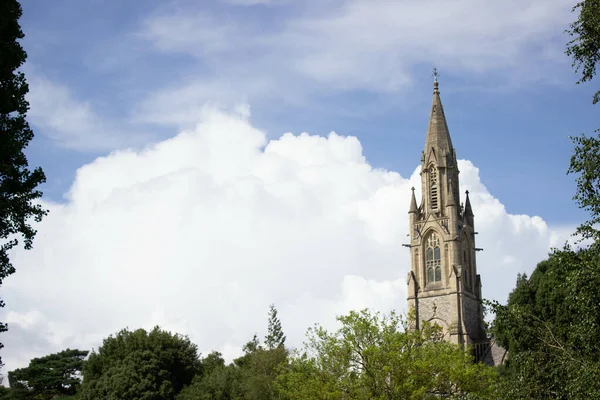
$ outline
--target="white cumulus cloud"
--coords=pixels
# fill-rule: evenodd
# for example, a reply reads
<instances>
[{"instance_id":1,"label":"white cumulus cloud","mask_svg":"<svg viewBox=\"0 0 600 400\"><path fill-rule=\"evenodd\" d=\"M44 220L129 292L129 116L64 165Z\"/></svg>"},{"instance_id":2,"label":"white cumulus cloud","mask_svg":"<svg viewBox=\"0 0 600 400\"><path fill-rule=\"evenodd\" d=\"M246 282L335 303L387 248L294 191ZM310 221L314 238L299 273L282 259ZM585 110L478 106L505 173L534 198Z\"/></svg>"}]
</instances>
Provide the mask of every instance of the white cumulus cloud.
<instances>
[{"instance_id":1,"label":"white cumulus cloud","mask_svg":"<svg viewBox=\"0 0 600 400\"><path fill-rule=\"evenodd\" d=\"M189 335L202 351L220 350L230 359L255 332L264 335L268 305L275 302L291 346L301 345L306 328L317 322L330 326L336 315L352 309L406 310L406 275L410 268L408 251L400 245L407 241L410 186L419 187L418 169L407 179L392 171L376 169L368 164L358 139L332 133L327 137L287 133L272 141L248 122L247 111L231 114L205 109L196 128L138 151L120 150L80 167L64 204L46 204L51 214L40 224L33 251L16 251L12 257L18 272L3 284L3 295L7 303L3 318L9 322L10 331L2 336L2 356L8 370L26 365L29 359L67 348L96 349L104 337L123 328L160 326ZM478 230L479 270L482 276L484 296L503 300L514 284L517 271L531 271L561 234L549 228L541 218L509 214L499 200L490 195L480 180L477 168L468 161L460 161L461 188L470 190ZM418 149L415 154L415 165L421 156Z\"/></svg>"}]
</instances>

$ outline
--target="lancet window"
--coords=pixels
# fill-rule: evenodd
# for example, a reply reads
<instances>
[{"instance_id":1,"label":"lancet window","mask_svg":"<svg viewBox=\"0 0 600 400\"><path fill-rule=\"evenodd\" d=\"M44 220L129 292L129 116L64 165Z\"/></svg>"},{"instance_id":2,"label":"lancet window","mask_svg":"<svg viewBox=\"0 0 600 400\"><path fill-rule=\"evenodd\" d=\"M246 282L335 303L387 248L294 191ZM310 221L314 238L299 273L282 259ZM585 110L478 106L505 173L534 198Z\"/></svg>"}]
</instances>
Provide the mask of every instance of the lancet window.
<instances>
[{"instance_id":1,"label":"lancet window","mask_svg":"<svg viewBox=\"0 0 600 400\"><path fill-rule=\"evenodd\" d=\"M428 238L427 242L426 259L427 281L429 283L437 282L441 281L442 274L441 273L441 259L440 242L439 237L436 233L432 233Z\"/></svg>"},{"instance_id":2,"label":"lancet window","mask_svg":"<svg viewBox=\"0 0 600 400\"><path fill-rule=\"evenodd\" d=\"M438 170L435 165L431 165L429 169L430 192L431 208L433 210L437 210L439 202L439 191L438 174Z\"/></svg>"}]
</instances>

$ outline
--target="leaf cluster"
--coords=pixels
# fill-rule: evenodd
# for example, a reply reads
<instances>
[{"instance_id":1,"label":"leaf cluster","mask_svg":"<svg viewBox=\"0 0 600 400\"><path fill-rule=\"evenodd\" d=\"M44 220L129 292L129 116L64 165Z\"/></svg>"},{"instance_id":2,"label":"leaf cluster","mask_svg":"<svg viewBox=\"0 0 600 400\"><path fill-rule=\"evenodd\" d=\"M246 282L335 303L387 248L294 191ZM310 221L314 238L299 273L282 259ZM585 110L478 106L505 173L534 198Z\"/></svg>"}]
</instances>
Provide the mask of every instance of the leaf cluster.
<instances>
[{"instance_id":1,"label":"leaf cluster","mask_svg":"<svg viewBox=\"0 0 600 400\"><path fill-rule=\"evenodd\" d=\"M278 389L283 399L391 399L463 398L469 396L491 396L495 372L490 368L481 364L474 364L471 356L460 347L439 339L441 328L425 323L420 331L406 331L407 323L395 314L383 315L365 310L337 318L342 326L332 334L320 326L310 329L304 351L292 358L288 366L277 378Z\"/></svg>"},{"instance_id":2,"label":"leaf cluster","mask_svg":"<svg viewBox=\"0 0 600 400\"><path fill-rule=\"evenodd\" d=\"M8 374L10 385L14 392L19 392L20 398L41 399L51 399L62 395L67 396L75 394L81 382L81 374L85 358L89 352L75 349L68 349L57 353L39 358L35 358L31 360L28 367L23 368L12 371Z\"/></svg>"},{"instance_id":3,"label":"leaf cluster","mask_svg":"<svg viewBox=\"0 0 600 400\"><path fill-rule=\"evenodd\" d=\"M202 360L202 374L197 376L192 384L185 388L177 398L179 400L268 400L279 399L274 383L281 367L287 363L288 351L284 346L285 338L275 307L271 305L269 313L268 333L262 346L256 335L244 346L244 355L236 359L227 366L219 353L212 353Z\"/></svg>"},{"instance_id":4,"label":"leaf cluster","mask_svg":"<svg viewBox=\"0 0 600 400\"><path fill-rule=\"evenodd\" d=\"M548 259L539 264L530 277L520 276L506 306L495 305L496 316L493 331L497 341L509 351L509 358L502 374L506 382L505 387L511 390L511 398L553 398L557 399L580 398L600 398L600 384L595 377L600 368L600 344L596 339L600 334L600 290L600 255L594 247L574 250L567 246L561 250L554 250Z\"/></svg>"},{"instance_id":5,"label":"leaf cluster","mask_svg":"<svg viewBox=\"0 0 600 400\"><path fill-rule=\"evenodd\" d=\"M139 400L163 400L174 399L185 386L191 383L193 378L202 370L196 347L187 337L167 332L155 327L150 333L142 329L131 331L125 329L116 334L105 339L97 352L92 352L84 367L83 374L84 378L80 398L84 400L102 399Z\"/></svg>"},{"instance_id":6,"label":"leaf cluster","mask_svg":"<svg viewBox=\"0 0 600 400\"><path fill-rule=\"evenodd\" d=\"M600 243L600 230L597 229L600 224L600 130L596 130L598 137L586 137L584 134L579 137L570 137L575 146L574 152L571 158L568 173L577 174L577 190L574 199L582 209L588 211L590 215L590 219L579 226L576 233L580 235L584 239L591 239L596 243Z\"/></svg>"},{"instance_id":7,"label":"leaf cluster","mask_svg":"<svg viewBox=\"0 0 600 400\"><path fill-rule=\"evenodd\" d=\"M576 72L581 71L581 79L576 83L581 83L591 81L596 73L596 67L600 60L600 0L582 0L573 7L573 12L579 11L578 19L570 24L570 28L566 32L574 38L567 45L566 54L573 58L573 66ZM593 95L593 104L597 103L600 99L600 90Z\"/></svg>"}]
</instances>

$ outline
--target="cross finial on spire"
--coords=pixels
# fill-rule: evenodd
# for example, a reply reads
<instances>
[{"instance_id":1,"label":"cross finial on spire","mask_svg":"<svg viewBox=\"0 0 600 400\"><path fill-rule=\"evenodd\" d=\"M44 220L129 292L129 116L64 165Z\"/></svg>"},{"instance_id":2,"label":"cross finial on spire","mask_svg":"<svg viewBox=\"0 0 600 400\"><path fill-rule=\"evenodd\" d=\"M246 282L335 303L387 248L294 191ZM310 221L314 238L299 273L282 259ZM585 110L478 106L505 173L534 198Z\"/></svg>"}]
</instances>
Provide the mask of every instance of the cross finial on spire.
<instances>
[{"instance_id":1,"label":"cross finial on spire","mask_svg":"<svg viewBox=\"0 0 600 400\"><path fill-rule=\"evenodd\" d=\"M438 84L438 80L439 74L438 69L435 67L433 67L433 73L432 75L434 79L434 94L439 94Z\"/></svg>"}]
</instances>

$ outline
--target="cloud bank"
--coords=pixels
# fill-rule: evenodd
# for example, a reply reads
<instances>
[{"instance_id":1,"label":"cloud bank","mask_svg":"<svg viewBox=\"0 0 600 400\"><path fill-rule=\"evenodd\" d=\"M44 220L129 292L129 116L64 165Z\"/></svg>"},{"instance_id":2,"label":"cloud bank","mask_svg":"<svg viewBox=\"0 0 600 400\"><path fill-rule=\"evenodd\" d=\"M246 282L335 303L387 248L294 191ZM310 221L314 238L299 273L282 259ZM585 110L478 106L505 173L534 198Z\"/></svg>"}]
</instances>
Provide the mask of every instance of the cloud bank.
<instances>
[{"instance_id":1,"label":"cloud bank","mask_svg":"<svg viewBox=\"0 0 600 400\"><path fill-rule=\"evenodd\" d=\"M132 111L133 120L177 126L189 127L201 105L210 100L227 104L240 101L316 108L316 112L330 102L318 100L338 94L375 93L385 96L387 104L400 93L409 94L415 77L435 65L440 66L443 76L468 78L470 91L477 86L486 90L516 90L537 82L557 83L557 71L569 64L564 55L565 38L563 33L574 16L569 12L575 3L562 0L509 0L500 2L424 0L418 1L310 0L302 2L244 1L225 2L249 5L258 3L262 13L248 11L248 7L210 8L187 1L168 3L145 18L134 35L140 47L161 57L187 60L186 68L178 64L178 73L149 93Z\"/></svg>"},{"instance_id":2,"label":"cloud bank","mask_svg":"<svg viewBox=\"0 0 600 400\"><path fill-rule=\"evenodd\" d=\"M198 113L208 101L226 108L240 102L249 102L261 110L269 121L276 121L284 113L307 113L317 120L335 115L355 116L378 113L401 104L410 108L427 94L414 92L414 81L429 77L431 65L440 66L445 87L474 92L489 90L522 92L539 82L565 85L573 81L570 63L563 53L566 39L563 32L573 17L570 10L574 3L557 0L506 0L500 3L474 0L371 1L357 0L223 0L215 2L177 0L114 12L121 24L106 18L90 32L74 20L67 31L81 34L63 36L49 21L41 20L26 29L38 33L31 44L33 64L26 64L30 87L31 121L36 129L62 147L87 152L104 152L128 146L137 146L165 137L163 129L189 129L195 126ZM71 0L62 0L73 13L92 13L102 15L107 10L82 5ZM55 64L58 54L67 54L75 69L68 68L62 63ZM361 95L367 100L349 101ZM54 37L46 46L43 38Z\"/></svg>"},{"instance_id":3,"label":"cloud bank","mask_svg":"<svg viewBox=\"0 0 600 400\"><path fill-rule=\"evenodd\" d=\"M406 309L406 275L410 268L408 251L400 245L407 241L410 186L419 187L418 168L408 179L394 172L371 167L357 138L331 133L326 137L287 133L272 141L251 125L246 110L233 115L205 108L196 127L139 151L120 150L80 167L64 204L46 203L51 212L40 225L33 251L16 251L12 256L18 272L2 285L7 306L1 317L9 323L10 331L2 336L2 356L9 370L26 365L31 358L68 348L98 348L102 338L123 328L160 326L189 335L202 351L220 350L229 358L239 354L242 345L256 333L265 334L268 305L275 302L290 344L299 347L307 327L319 322L330 327L336 315L365 307L386 311ZM504 300L519 271L531 271L563 234L548 227L542 218L509 214L480 181L478 169L468 161L460 160L461 188L470 190L478 233L478 245L486 250L478 254L478 267L482 276L484 297ZM420 148L413 157L418 165Z\"/></svg>"}]
</instances>

